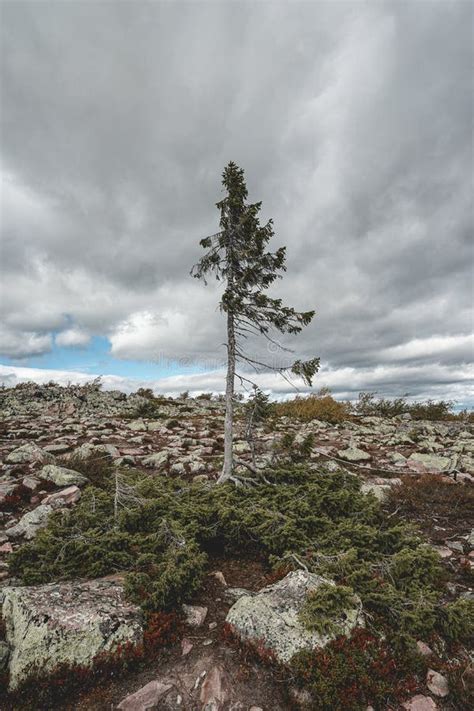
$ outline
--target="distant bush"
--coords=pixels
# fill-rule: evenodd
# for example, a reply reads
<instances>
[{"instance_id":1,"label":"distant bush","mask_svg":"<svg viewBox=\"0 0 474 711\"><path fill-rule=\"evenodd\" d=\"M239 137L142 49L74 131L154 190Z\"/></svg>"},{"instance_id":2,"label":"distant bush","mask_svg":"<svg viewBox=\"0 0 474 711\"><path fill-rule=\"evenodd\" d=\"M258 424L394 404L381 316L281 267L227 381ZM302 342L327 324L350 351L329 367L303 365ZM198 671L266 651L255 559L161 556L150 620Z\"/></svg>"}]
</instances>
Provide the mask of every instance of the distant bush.
<instances>
[{"instance_id":1,"label":"distant bush","mask_svg":"<svg viewBox=\"0 0 474 711\"><path fill-rule=\"evenodd\" d=\"M162 413L162 407L165 401L161 398L151 397L153 398L146 398L144 402L140 403L134 410L133 417L141 417L149 419L160 419L167 416Z\"/></svg>"},{"instance_id":2,"label":"distant bush","mask_svg":"<svg viewBox=\"0 0 474 711\"><path fill-rule=\"evenodd\" d=\"M154 394L151 388L140 388L136 391L136 395L152 400L154 399Z\"/></svg>"},{"instance_id":3,"label":"distant bush","mask_svg":"<svg viewBox=\"0 0 474 711\"><path fill-rule=\"evenodd\" d=\"M317 394L304 397L297 397L291 400L275 404L274 408L276 416L284 416L293 417L305 421L309 421L317 419L334 424L341 423L350 416L350 408L349 404L335 400L329 393L325 392L322 394Z\"/></svg>"},{"instance_id":4,"label":"distant bush","mask_svg":"<svg viewBox=\"0 0 474 711\"><path fill-rule=\"evenodd\" d=\"M467 420L472 421L474 413L465 411L456 414L453 410L454 405L454 401L441 400L437 401L429 399L423 402L408 402L405 396L392 399L386 398L377 398L375 394L367 392L361 392L356 403L353 407L353 414L367 416L394 417L399 415L408 414L415 420L429 420L433 421L456 420Z\"/></svg>"},{"instance_id":5,"label":"distant bush","mask_svg":"<svg viewBox=\"0 0 474 711\"><path fill-rule=\"evenodd\" d=\"M456 418L456 415L452 411L454 404L452 401L437 401L429 400L425 402L415 403L408 405L408 411L414 420L430 420L434 421L441 420L447 420Z\"/></svg>"},{"instance_id":6,"label":"distant bush","mask_svg":"<svg viewBox=\"0 0 474 711\"><path fill-rule=\"evenodd\" d=\"M310 433L304 437L302 441L295 441L295 433L286 432L281 439L279 445L279 450L283 455L294 463L302 463L310 457L314 444L314 434Z\"/></svg>"},{"instance_id":7,"label":"distant bush","mask_svg":"<svg viewBox=\"0 0 474 711\"><path fill-rule=\"evenodd\" d=\"M367 392L360 392L357 401L354 406L354 411L356 415L371 416L392 417L400 415L408 412L408 405L405 398L401 397L392 399L376 398L375 394Z\"/></svg>"},{"instance_id":8,"label":"distant bush","mask_svg":"<svg viewBox=\"0 0 474 711\"><path fill-rule=\"evenodd\" d=\"M212 393L202 393L196 396L197 401L198 400L205 400L209 401L212 400Z\"/></svg>"}]
</instances>

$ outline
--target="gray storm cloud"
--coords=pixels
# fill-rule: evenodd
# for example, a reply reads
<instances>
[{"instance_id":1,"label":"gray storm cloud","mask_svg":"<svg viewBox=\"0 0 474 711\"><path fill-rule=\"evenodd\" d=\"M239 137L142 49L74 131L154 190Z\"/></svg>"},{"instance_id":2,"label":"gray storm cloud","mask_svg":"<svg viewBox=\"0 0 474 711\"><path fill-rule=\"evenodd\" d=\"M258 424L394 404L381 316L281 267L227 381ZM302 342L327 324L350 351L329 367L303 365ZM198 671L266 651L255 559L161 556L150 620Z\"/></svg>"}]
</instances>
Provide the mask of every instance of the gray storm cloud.
<instances>
[{"instance_id":1,"label":"gray storm cloud","mask_svg":"<svg viewBox=\"0 0 474 711\"><path fill-rule=\"evenodd\" d=\"M199 256L198 238L216 231L221 169L231 159L246 169L250 198L263 200L263 216L275 218L275 244L288 246L288 273L277 289L292 306L318 310L314 324L293 343L299 354L321 355L329 381L342 393L355 389L408 390L423 382L423 393L465 395L472 352L472 240L473 208L472 102L473 6L468 2L222 3L194 2L1 2L1 260L2 278L0 350L11 359L49 351L56 344L84 348L92 335L107 335L114 357L148 360L157 356L208 362L222 357L222 318L216 309L218 293L193 281L187 273Z\"/></svg>"}]
</instances>

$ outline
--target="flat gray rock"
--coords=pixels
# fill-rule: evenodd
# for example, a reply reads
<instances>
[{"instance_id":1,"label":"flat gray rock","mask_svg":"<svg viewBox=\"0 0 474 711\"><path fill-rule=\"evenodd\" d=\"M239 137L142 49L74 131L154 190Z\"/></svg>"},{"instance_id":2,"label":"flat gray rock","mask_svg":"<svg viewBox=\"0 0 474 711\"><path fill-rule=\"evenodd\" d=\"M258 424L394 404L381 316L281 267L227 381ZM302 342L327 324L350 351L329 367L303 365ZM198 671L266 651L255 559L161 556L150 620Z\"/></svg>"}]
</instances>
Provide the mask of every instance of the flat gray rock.
<instances>
[{"instance_id":1,"label":"flat gray rock","mask_svg":"<svg viewBox=\"0 0 474 711\"><path fill-rule=\"evenodd\" d=\"M86 476L74 470L51 464L44 466L41 470L38 475L41 479L52 482L58 486L69 486L74 485L78 486L85 485L89 481Z\"/></svg>"}]
</instances>

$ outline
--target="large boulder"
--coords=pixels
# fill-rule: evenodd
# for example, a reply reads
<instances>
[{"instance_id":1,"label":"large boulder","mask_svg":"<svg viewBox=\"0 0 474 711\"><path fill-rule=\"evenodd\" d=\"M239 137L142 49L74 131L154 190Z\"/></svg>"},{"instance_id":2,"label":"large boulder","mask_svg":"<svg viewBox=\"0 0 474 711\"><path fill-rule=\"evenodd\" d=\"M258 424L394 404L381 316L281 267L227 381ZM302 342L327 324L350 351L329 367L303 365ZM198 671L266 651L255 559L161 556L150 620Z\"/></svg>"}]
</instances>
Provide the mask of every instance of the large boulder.
<instances>
[{"instance_id":1,"label":"large boulder","mask_svg":"<svg viewBox=\"0 0 474 711\"><path fill-rule=\"evenodd\" d=\"M450 458L433 454L417 453L410 454L409 460L420 463L429 471L449 471L451 464Z\"/></svg>"},{"instance_id":2,"label":"large boulder","mask_svg":"<svg viewBox=\"0 0 474 711\"><path fill-rule=\"evenodd\" d=\"M90 666L95 656L100 652L111 651L119 645L129 642L136 644L141 642L143 629L139 608L127 603L124 598L122 585L115 580L102 579L78 583L73 582L27 587L4 588L3 616L6 626L6 638L11 650L9 662L10 688L15 688L35 670L44 674L64 663L83 666Z\"/></svg>"},{"instance_id":3,"label":"large boulder","mask_svg":"<svg viewBox=\"0 0 474 711\"><path fill-rule=\"evenodd\" d=\"M50 464L44 466L41 470L38 475L42 479L51 482L58 486L64 487L73 485L80 486L88 483L88 479L82 474L74 470L55 465Z\"/></svg>"},{"instance_id":4,"label":"large boulder","mask_svg":"<svg viewBox=\"0 0 474 711\"><path fill-rule=\"evenodd\" d=\"M63 505L62 501L53 502L41 505L23 515L17 524L5 530L5 534L11 539L23 537L27 540L33 539L36 535L38 531L46 526L49 518L55 509Z\"/></svg>"},{"instance_id":5,"label":"large boulder","mask_svg":"<svg viewBox=\"0 0 474 711\"><path fill-rule=\"evenodd\" d=\"M299 619L299 614L309 594L317 591L320 586L332 582L324 578L306 571L299 570L290 573L280 581L264 588L256 594L243 594L229 610L226 620L238 635L243 639L260 643L274 653L279 662L286 663L299 651L323 647L337 635L333 634L323 634L308 631ZM360 601L357 599L357 606L344 612L340 619L335 620L339 634L348 634L356 627L364 624Z\"/></svg>"},{"instance_id":6,"label":"large boulder","mask_svg":"<svg viewBox=\"0 0 474 711\"><path fill-rule=\"evenodd\" d=\"M54 459L53 455L46 452L36 444L32 443L28 443L14 450L7 455L6 460L7 463L15 464L30 463L53 461Z\"/></svg>"}]
</instances>

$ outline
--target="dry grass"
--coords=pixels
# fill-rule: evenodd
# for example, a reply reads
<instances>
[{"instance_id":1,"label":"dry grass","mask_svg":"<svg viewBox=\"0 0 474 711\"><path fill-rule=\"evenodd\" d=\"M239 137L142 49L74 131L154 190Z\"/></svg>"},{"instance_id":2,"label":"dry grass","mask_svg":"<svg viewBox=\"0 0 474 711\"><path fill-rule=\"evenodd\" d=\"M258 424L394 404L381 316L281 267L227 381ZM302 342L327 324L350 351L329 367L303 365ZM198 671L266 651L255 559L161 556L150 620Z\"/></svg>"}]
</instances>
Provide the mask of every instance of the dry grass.
<instances>
[{"instance_id":1,"label":"dry grass","mask_svg":"<svg viewBox=\"0 0 474 711\"><path fill-rule=\"evenodd\" d=\"M304 397L296 397L295 399L280 403L275 404L275 413L279 416L287 416L296 418L305 421L310 421L316 419L335 424L342 422L350 416L350 404L337 401L330 394L320 395L315 394Z\"/></svg>"}]
</instances>

